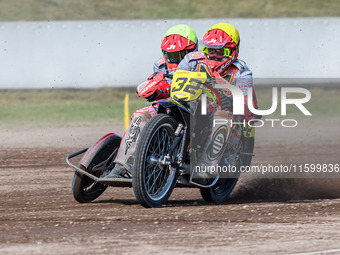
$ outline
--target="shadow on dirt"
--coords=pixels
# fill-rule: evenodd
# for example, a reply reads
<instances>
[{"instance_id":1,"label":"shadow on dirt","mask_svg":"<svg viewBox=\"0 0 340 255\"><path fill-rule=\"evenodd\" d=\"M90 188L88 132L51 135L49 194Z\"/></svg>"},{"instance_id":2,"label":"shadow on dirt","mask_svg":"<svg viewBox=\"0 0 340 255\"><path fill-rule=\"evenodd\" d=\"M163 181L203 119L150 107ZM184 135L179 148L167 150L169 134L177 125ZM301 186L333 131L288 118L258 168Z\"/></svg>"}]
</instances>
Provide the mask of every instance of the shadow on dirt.
<instances>
[{"instance_id":1,"label":"shadow on dirt","mask_svg":"<svg viewBox=\"0 0 340 255\"><path fill-rule=\"evenodd\" d=\"M138 204L137 200L133 199L110 199L108 200L100 200L91 202L91 203L106 204L110 204L127 205L136 205Z\"/></svg>"}]
</instances>

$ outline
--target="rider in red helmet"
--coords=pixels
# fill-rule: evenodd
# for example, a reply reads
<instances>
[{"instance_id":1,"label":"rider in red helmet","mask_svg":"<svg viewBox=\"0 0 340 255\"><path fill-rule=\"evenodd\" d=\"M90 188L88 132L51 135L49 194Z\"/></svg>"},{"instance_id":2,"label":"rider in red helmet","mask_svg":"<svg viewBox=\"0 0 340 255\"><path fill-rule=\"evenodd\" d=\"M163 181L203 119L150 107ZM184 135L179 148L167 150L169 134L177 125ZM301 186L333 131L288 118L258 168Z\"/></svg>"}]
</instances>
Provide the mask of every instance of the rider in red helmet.
<instances>
[{"instance_id":1,"label":"rider in red helmet","mask_svg":"<svg viewBox=\"0 0 340 255\"><path fill-rule=\"evenodd\" d=\"M187 25L176 25L168 30L164 36L162 40L161 46L163 57L166 63L166 67L171 71L175 71L178 65L185 55L197 49L197 37L195 31Z\"/></svg>"},{"instance_id":2,"label":"rider in red helmet","mask_svg":"<svg viewBox=\"0 0 340 255\"><path fill-rule=\"evenodd\" d=\"M170 28L165 34L162 39L161 45L162 53L162 57L155 62L153 68L154 74L149 77L148 80L137 86L137 92L140 97L145 97L149 102L157 100L168 98L170 93L171 76L166 76L174 73L178 65L185 55L193 51L197 51L197 38L196 33L190 26L184 25L177 25ZM118 154L115 160L116 164L114 169L107 175L102 178L106 179L123 178L131 174L131 165L133 164L135 147L140 133L147 121L153 116L157 114L158 108L157 104L153 104L152 106L138 110L133 114L131 122L122 139Z\"/></svg>"},{"instance_id":3,"label":"rider in red helmet","mask_svg":"<svg viewBox=\"0 0 340 255\"><path fill-rule=\"evenodd\" d=\"M149 101L153 101L161 99L168 98L170 90L171 79L160 75L160 73L166 74L173 74L181 60L183 59L185 55L193 51L197 51L197 37L195 31L190 27L186 25L175 25L168 30L163 37L161 43L162 57L155 62L153 68L154 74L149 77L149 82L143 82L137 87L137 91L138 95L145 98ZM156 83L156 86L152 85L150 89L149 86L152 82ZM159 75L156 77L157 73Z\"/></svg>"}]
</instances>

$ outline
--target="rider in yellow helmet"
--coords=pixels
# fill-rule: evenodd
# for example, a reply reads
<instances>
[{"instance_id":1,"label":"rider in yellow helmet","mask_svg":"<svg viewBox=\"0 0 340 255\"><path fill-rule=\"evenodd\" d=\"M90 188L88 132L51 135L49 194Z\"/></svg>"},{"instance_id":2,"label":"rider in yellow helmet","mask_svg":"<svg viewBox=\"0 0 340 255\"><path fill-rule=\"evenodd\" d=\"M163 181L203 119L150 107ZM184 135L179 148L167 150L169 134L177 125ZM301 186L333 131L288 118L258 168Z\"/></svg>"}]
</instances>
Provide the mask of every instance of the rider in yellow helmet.
<instances>
[{"instance_id":1,"label":"rider in yellow helmet","mask_svg":"<svg viewBox=\"0 0 340 255\"><path fill-rule=\"evenodd\" d=\"M177 69L192 71L207 72L211 78L215 79L216 83L227 82L240 88L244 94L245 100L244 108L245 116L235 118L232 114L232 96L229 90L225 89L217 89L218 94L222 102L222 105L210 107L213 116L212 123L214 119L221 119L237 121L241 121L242 118L248 120L254 117L249 110L247 105L248 89L253 87L252 72L245 62L238 58L240 43L240 38L238 30L232 25L227 23L218 23L209 28L204 34L202 42L202 52L196 52L188 54L180 63ZM198 165L207 166L216 166L221 158L226 149L230 150L233 146L237 146L240 140L242 129L241 125L234 125L228 128L225 123L226 128L221 125L212 125L212 130L206 144L202 144L203 150L207 152L199 160ZM197 175L197 182L203 184L207 184L208 178L206 173ZM217 144L223 140L224 146L219 147L214 145L215 142ZM253 93L254 97L253 100L255 109L257 105L255 93ZM223 129L229 132L219 132Z\"/></svg>"},{"instance_id":2,"label":"rider in yellow helmet","mask_svg":"<svg viewBox=\"0 0 340 255\"><path fill-rule=\"evenodd\" d=\"M222 76L227 73L232 64L237 59L239 51L240 39L238 30L233 26L229 24L225 23L218 23L207 30L203 37L202 46L202 50L205 54L206 60L210 67L216 71Z\"/></svg>"}]
</instances>

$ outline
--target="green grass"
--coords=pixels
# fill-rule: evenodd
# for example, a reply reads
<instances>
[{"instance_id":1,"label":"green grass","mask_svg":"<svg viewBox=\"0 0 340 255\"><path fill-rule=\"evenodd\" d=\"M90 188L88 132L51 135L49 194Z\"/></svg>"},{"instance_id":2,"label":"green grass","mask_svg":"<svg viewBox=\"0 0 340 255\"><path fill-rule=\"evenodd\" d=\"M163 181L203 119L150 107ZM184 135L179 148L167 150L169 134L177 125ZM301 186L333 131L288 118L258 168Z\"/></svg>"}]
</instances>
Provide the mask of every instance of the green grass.
<instances>
[{"instance_id":1,"label":"green grass","mask_svg":"<svg viewBox=\"0 0 340 255\"><path fill-rule=\"evenodd\" d=\"M276 17L340 16L340 1L336 0L288 0L284 1L272 0L244 0L240 1L230 0L217 0L213 1L199 0L174 0L170 1L156 0L81 0L0 0L0 21L10 21L25 20L29 21L40 20L92 20L115 19L160 19L185 18L189 19L194 18L233 18L237 17L244 18L259 17L257 18Z\"/></svg>"},{"instance_id":2,"label":"green grass","mask_svg":"<svg viewBox=\"0 0 340 255\"><path fill-rule=\"evenodd\" d=\"M124 123L124 97L127 92L129 95L129 111L130 115L136 110L150 104L145 100L137 97L136 93L130 90L106 89L99 89L97 90L31 90L23 91L17 90L0 92L0 124L33 125L48 123L59 125L75 124L80 123L87 125L98 123L107 123L113 121L119 121Z\"/></svg>"},{"instance_id":3,"label":"green grass","mask_svg":"<svg viewBox=\"0 0 340 255\"><path fill-rule=\"evenodd\" d=\"M123 89L104 88L106 89L88 90L29 90L25 91L17 90L0 91L0 125L41 125L47 124L60 125L93 125L99 123L106 123L119 122L124 123L124 95L129 92L130 104L129 110L131 115L135 110L150 105L146 100L138 97L134 91ZM340 105L339 101L340 93L340 89L334 89L330 90L313 88L311 89L312 99L304 105L314 115L308 118L314 118L338 116L340 111ZM269 109L272 101L270 88L258 88L256 91L260 109ZM304 115L294 106L287 106L287 118L304 118ZM280 117L280 105L274 114L265 118Z\"/></svg>"}]
</instances>

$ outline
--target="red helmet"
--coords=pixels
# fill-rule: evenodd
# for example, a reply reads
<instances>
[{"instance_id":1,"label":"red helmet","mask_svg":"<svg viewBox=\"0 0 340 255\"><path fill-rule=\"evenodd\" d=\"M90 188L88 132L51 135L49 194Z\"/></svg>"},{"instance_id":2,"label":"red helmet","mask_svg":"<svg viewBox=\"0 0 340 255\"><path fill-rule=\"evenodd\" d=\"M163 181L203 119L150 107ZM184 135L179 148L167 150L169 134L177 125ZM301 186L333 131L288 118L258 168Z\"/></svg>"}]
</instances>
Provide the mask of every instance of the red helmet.
<instances>
[{"instance_id":1,"label":"red helmet","mask_svg":"<svg viewBox=\"0 0 340 255\"><path fill-rule=\"evenodd\" d=\"M195 31L190 27L186 25L177 25L172 27L167 31L162 40L161 47L164 59L169 69L175 69L179 63L184 57L186 54L197 49L197 37Z\"/></svg>"},{"instance_id":2,"label":"red helmet","mask_svg":"<svg viewBox=\"0 0 340 255\"><path fill-rule=\"evenodd\" d=\"M240 40L238 30L233 26L229 24L225 23L220 23L213 26L204 34L203 39L202 51L205 53L210 67L223 76L228 68L238 57Z\"/></svg>"}]
</instances>

